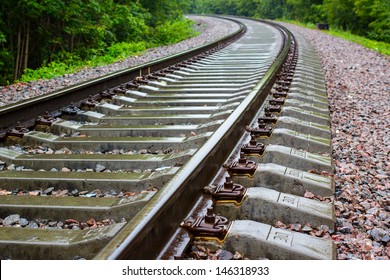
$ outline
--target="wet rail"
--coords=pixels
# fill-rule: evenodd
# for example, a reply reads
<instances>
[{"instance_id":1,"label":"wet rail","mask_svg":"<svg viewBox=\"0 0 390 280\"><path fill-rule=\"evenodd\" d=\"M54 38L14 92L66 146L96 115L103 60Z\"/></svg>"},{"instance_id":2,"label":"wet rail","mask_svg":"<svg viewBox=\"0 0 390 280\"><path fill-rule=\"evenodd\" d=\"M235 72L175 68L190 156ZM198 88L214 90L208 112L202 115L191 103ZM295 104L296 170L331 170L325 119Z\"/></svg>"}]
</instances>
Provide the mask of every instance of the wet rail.
<instances>
[{"instance_id":1,"label":"wet rail","mask_svg":"<svg viewBox=\"0 0 390 280\"><path fill-rule=\"evenodd\" d=\"M249 258L294 259L301 258L334 259L334 244L327 238L279 228L274 225L278 222L333 228L333 201L318 201L307 197L308 192L316 197L331 197L333 190L331 178L325 175L332 173L326 93L319 63L309 45L297 35L295 40L290 33L282 27L240 18L245 34L237 33L237 40L228 45L217 43L204 49L178 56L173 60L156 63L156 69L148 65L123 75L118 73L99 81L103 88L92 83L70 91L83 91L83 100L60 109L60 115L52 110L35 119L34 130L29 131L18 126L4 136L4 145L0 149L0 220L0 245L2 258L21 259L155 259L192 258L191 250L197 246L211 250L239 251ZM31 124L33 114L21 122Z\"/></svg>"}]
</instances>

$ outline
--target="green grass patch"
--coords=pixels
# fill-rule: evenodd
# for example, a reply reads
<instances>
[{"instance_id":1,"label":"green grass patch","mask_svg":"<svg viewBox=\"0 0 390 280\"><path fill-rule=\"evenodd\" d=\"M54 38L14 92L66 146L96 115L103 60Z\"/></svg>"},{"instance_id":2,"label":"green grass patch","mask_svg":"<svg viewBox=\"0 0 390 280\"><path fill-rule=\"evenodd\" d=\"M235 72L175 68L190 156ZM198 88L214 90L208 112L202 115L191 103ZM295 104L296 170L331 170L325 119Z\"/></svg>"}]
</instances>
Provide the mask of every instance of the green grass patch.
<instances>
[{"instance_id":1,"label":"green grass patch","mask_svg":"<svg viewBox=\"0 0 390 280\"><path fill-rule=\"evenodd\" d=\"M144 51L149 47L148 43L141 41L143 42L129 43L123 42L114 44L109 47L104 55L93 55L88 59L81 59L76 55L68 53L62 53L61 57L42 67L34 70L30 69L26 69L19 81L24 82L28 82L40 79L49 79L67 74L74 73L86 67L95 67L110 64L125 59L125 58L139 54Z\"/></svg>"},{"instance_id":2,"label":"green grass patch","mask_svg":"<svg viewBox=\"0 0 390 280\"><path fill-rule=\"evenodd\" d=\"M363 46L367 48L378 52L384 55L390 56L390 45L389 43L381 42L369 39L365 37L359 36L346 31L330 28L329 32L325 30L322 31L326 33L336 37L342 38L348 41L354 42ZM312 23L302 23L297 21L287 20L281 20L281 21L297 25L303 27L311 29L316 29L316 25Z\"/></svg>"},{"instance_id":3,"label":"green grass patch","mask_svg":"<svg viewBox=\"0 0 390 280\"><path fill-rule=\"evenodd\" d=\"M389 43L381 42L369 39L361 36L355 35L349 32L335 29L331 29L328 31L324 31L327 33L333 36L339 37L349 41L354 42L363 46L367 48L378 52L385 55L390 56L390 45Z\"/></svg>"}]
</instances>

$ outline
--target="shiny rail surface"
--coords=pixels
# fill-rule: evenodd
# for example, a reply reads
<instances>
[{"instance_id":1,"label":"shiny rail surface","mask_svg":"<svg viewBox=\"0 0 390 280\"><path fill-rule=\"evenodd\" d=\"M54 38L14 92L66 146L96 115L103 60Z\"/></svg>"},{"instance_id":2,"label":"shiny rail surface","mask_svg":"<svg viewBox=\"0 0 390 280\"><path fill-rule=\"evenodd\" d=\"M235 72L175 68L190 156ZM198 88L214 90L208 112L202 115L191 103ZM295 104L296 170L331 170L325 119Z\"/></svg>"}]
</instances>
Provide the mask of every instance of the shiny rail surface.
<instances>
[{"instance_id":1,"label":"shiny rail surface","mask_svg":"<svg viewBox=\"0 0 390 280\"><path fill-rule=\"evenodd\" d=\"M291 211L294 223L318 223L332 226L332 206L307 201L303 197L305 190L322 195L331 195L332 187L327 177L307 174L308 169L332 170L326 154L330 152L327 130L326 111L318 101L324 101L317 60L306 54L306 42L300 38L294 41L290 33L283 28L267 23L244 19L238 19L243 28L235 36L240 38L227 46L218 42L203 48L168 59L105 77L96 83L91 83L69 91L69 97L75 92L82 91L83 100L63 109L58 119L52 118L56 111L38 121L32 131L15 130L4 138L4 145L0 149L0 190L4 195L0 195L0 254L2 258L21 259L161 259L184 258L192 244L241 251L251 258L333 258L334 250L332 242L324 239L313 241L306 236L271 227L276 220L290 221L288 217L278 215L278 211ZM271 95L287 79L279 72L295 60L293 79L288 90L280 89L288 95L282 108L272 132L266 137L257 134L252 140L265 143L265 153L260 157L247 156L257 165L251 177L229 169L237 160L241 146L256 133L258 119L268 103L282 101L270 101ZM180 226L181 221L200 215L211 207L220 215L228 216L229 224L224 241L205 235L197 236ZM236 203L217 203L204 192L204 187L221 184L229 172L234 183L242 184L246 189L241 208L246 214L242 217ZM295 210L293 206L314 212L302 221L301 210ZM287 209L275 204L270 197L290 203ZM254 253L245 252L245 245L253 242ZM242 231L253 234L238 240L229 237L243 235ZM259 228L259 233L248 230L248 223ZM257 208L257 204L271 205L271 209ZM307 253L309 246L321 253L315 254ZM274 181L284 182L273 188ZM299 253L302 244L308 245ZM287 173L295 177L283 178ZM267 242L274 235L274 243ZM275 255L263 252L276 251Z\"/></svg>"}]
</instances>

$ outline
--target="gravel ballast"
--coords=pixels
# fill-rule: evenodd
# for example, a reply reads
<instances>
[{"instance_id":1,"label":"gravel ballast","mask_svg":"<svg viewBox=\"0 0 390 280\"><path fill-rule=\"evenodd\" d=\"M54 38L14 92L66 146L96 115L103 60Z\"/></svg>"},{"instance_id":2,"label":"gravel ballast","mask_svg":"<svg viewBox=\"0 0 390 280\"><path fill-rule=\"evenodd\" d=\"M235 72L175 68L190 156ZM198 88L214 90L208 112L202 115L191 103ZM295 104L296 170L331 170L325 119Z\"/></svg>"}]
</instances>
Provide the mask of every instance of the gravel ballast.
<instances>
[{"instance_id":1,"label":"gravel ballast","mask_svg":"<svg viewBox=\"0 0 390 280\"><path fill-rule=\"evenodd\" d=\"M291 29L300 33L312 43L321 59L323 65L328 92L328 97L330 105L333 154L335 169L334 177L336 189L335 205L337 219L335 232L330 235L337 245L337 259L390 259L390 108L390 59L356 44L329 35L323 32L286 24ZM201 23L197 26L203 29L201 35L174 45L152 49L141 55L107 66L92 68L53 79L26 83L20 83L0 88L0 106L6 105L53 91L132 66L143 63L213 41L230 33L237 29L237 25L218 19L212 19L205 17L193 17Z\"/></svg>"},{"instance_id":2,"label":"gravel ballast","mask_svg":"<svg viewBox=\"0 0 390 280\"><path fill-rule=\"evenodd\" d=\"M323 32L286 24L291 29L299 32L312 43L322 62L324 71L330 105L333 154L335 169L334 177L336 190L335 204L337 221L335 233L331 236L337 245L337 259L383 259L388 260L390 256L390 129L390 59L354 43L331 36Z\"/></svg>"}]
</instances>

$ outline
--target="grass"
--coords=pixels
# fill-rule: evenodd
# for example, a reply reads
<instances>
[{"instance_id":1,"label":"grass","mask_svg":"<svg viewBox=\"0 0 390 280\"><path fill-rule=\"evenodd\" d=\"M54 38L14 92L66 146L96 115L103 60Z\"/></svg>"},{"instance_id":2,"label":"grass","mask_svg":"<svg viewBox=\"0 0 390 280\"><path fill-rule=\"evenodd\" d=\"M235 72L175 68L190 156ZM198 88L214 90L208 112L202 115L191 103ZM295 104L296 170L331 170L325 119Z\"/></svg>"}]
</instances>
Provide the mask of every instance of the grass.
<instances>
[{"instance_id":1,"label":"grass","mask_svg":"<svg viewBox=\"0 0 390 280\"><path fill-rule=\"evenodd\" d=\"M148 48L148 45L144 42L138 42L136 43L118 43L109 47L107 53L103 55L96 55L87 60L83 60L74 55L68 54L61 59L55 60L47 65L34 70L30 69L26 69L24 73L18 81L23 82L28 82L40 79L49 79L67 74L74 73L88 67L95 67L110 64L124 59L124 58L140 54Z\"/></svg>"},{"instance_id":2,"label":"grass","mask_svg":"<svg viewBox=\"0 0 390 280\"><path fill-rule=\"evenodd\" d=\"M329 31L323 30L323 32L336 37L342 38L348 41L354 42L363 46L369 49L370 49L387 56L390 56L390 45L389 43L381 42L369 39L365 37L360 36L350 33L351 32L331 28ZM315 24L311 23L303 23L296 21L281 20L285 22L297 25L303 27L311 29L316 29L316 28Z\"/></svg>"},{"instance_id":3,"label":"grass","mask_svg":"<svg viewBox=\"0 0 390 280\"><path fill-rule=\"evenodd\" d=\"M360 36L352 34L350 32L333 29L330 30L325 32L333 36L339 37L349 41L354 42L363 46L367 48L378 52L384 55L390 56L390 45L389 43L381 42L373 40Z\"/></svg>"}]
</instances>

